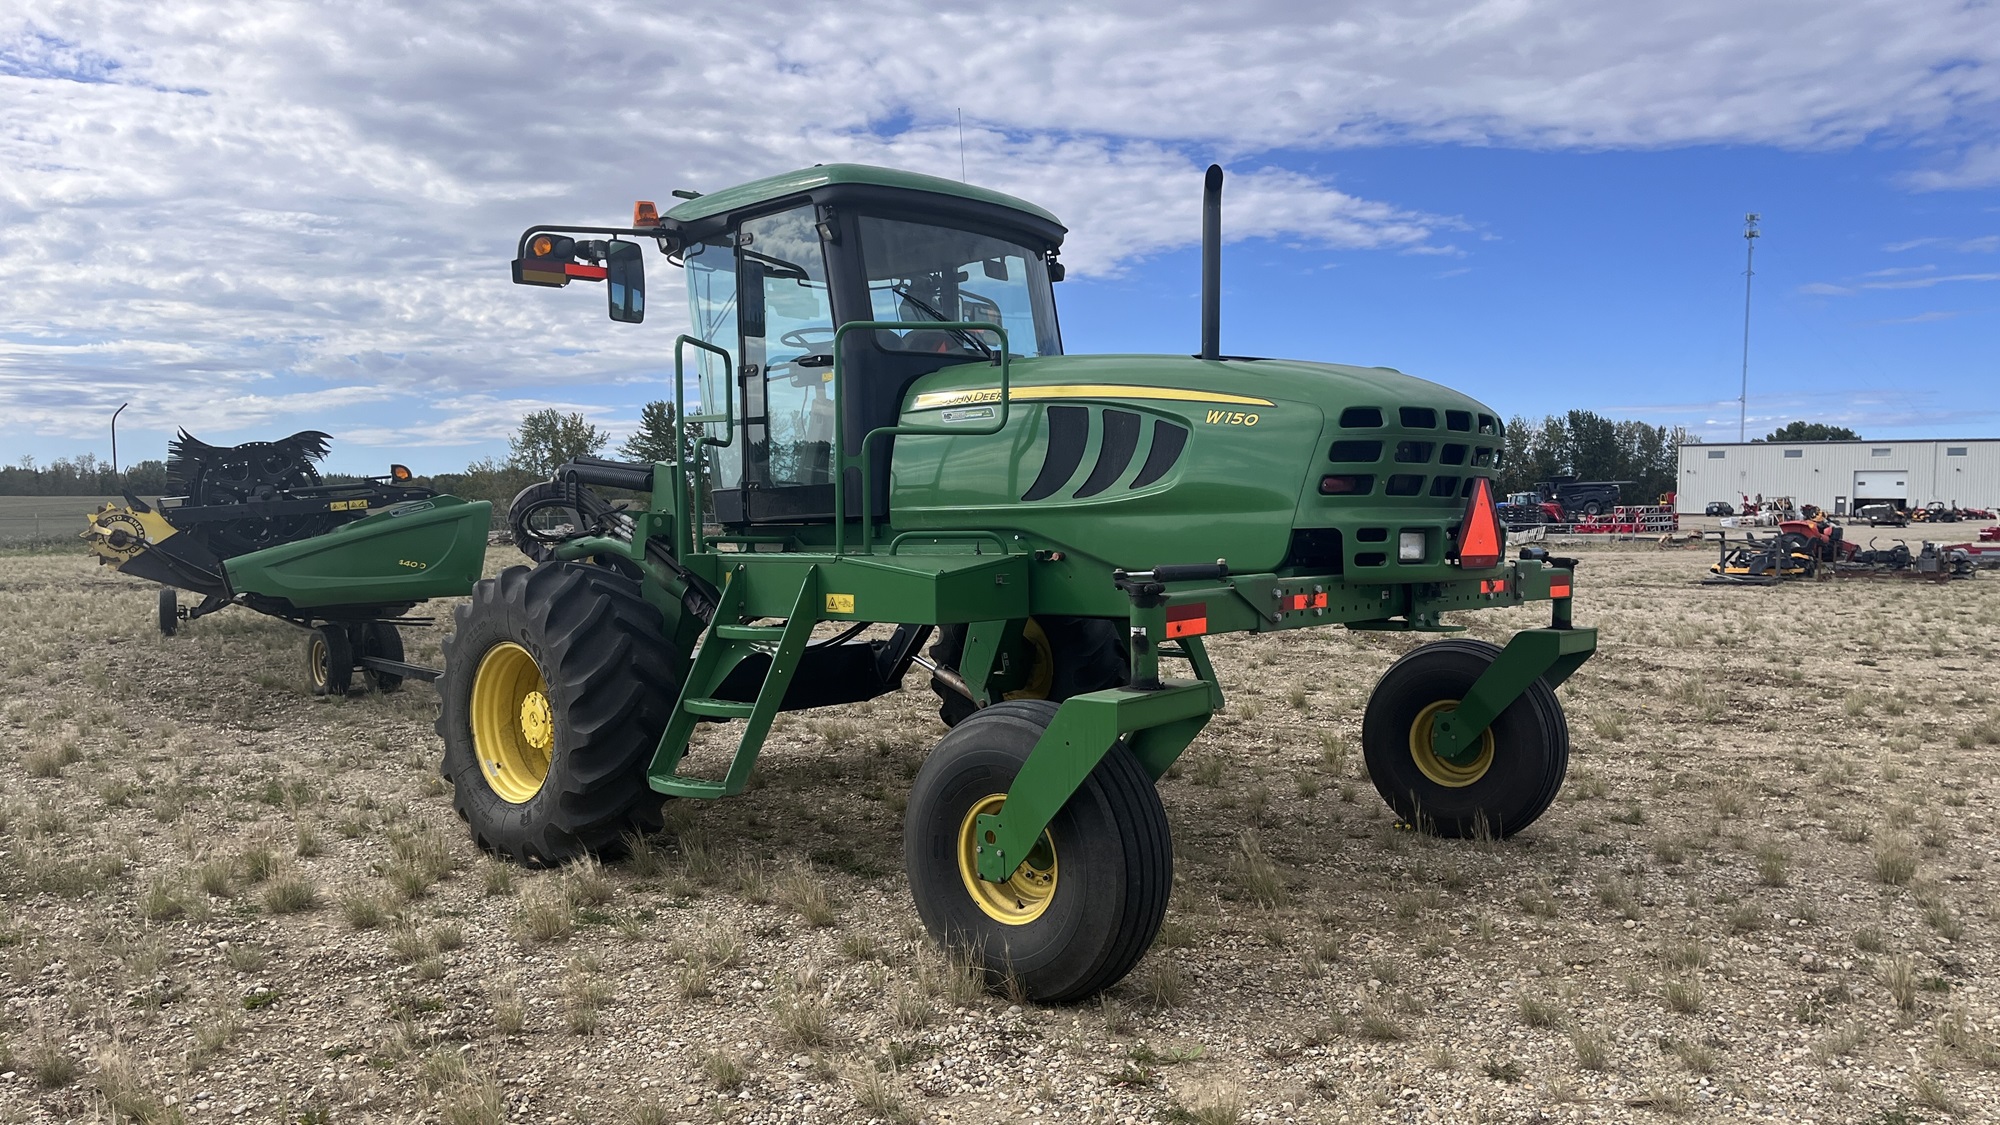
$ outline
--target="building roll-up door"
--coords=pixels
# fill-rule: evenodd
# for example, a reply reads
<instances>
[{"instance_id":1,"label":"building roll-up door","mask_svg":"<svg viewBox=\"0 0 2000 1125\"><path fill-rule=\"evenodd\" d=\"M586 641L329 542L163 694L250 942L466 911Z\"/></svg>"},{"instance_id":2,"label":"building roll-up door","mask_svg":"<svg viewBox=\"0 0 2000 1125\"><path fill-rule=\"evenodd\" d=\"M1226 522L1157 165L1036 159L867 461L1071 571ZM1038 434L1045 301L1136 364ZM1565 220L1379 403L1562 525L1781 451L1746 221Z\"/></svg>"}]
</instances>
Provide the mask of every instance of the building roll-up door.
<instances>
[{"instance_id":1,"label":"building roll-up door","mask_svg":"<svg viewBox=\"0 0 2000 1125\"><path fill-rule=\"evenodd\" d=\"M1885 501L1901 505L1906 504L1908 496L1908 474L1906 470L1872 470L1855 472L1853 493L1856 506L1871 501Z\"/></svg>"}]
</instances>

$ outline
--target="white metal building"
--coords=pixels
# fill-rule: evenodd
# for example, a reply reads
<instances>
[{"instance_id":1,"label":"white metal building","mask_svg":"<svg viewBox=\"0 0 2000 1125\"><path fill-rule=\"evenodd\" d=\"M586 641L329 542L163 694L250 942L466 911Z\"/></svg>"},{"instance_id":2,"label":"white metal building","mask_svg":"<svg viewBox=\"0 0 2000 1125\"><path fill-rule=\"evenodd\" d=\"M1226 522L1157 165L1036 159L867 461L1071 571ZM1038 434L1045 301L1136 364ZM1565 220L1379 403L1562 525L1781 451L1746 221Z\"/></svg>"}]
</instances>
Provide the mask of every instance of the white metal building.
<instances>
[{"instance_id":1,"label":"white metal building","mask_svg":"<svg viewBox=\"0 0 2000 1125\"><path fill-rule=\"evenodd\" d=\"M1722 500L1738 506L1743 496L1790 497L1842 515L1871 500L1918 508L1932 502L1982 508L2000 507L2000 438L1958 440L1787 442L1692 444L1680 446L1677 508L1683 514L1701 514L1708 503Z\"/></svg>"}]
</instances>

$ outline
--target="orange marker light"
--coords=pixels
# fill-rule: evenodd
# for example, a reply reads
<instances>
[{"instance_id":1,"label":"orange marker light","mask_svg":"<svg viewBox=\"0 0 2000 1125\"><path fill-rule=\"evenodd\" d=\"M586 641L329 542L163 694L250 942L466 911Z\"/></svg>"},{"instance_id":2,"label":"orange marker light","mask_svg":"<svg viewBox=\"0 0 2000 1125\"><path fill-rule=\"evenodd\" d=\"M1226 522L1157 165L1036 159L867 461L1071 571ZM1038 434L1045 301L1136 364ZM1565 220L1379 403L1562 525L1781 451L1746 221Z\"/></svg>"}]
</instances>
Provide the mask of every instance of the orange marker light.
<instances>
[{"instance_id":1,"label":"orange marker light","mask_svg":"<svg viewBox=\"0 0 2000 1125\"><path fill-rule=\"evenodd\" d=\"M1486 569L1499 565L1501 558L1501 535L1489 479L1477 477L1460 529L1457 547L1460 567L1467 569Z\"/></svg>"},{"instance_id":2,"label":"orange marker light","mask_svg":"<svg viewBox=\"0 0 2000 1125\"><path fill-rule=\"evenodd\" d=\"M636 228L646 228L657 227L660 221L655 203L651 201L637 201L634 205L632 226Z\"/></svg>"},{"instance_id":3,"label":"orange marker light","mask_svg":"<svg viewBox=\"0 0 2000 1125\"><path fill-rule=\"evenodd\" d=\"M531 244L531 252L538 257L546 257L551 255L554 247L553 239L549 236L543 235L534 239Z\"/></svg>"},{"instance_id":4,"label":"orange marker light","mask_svg":"<svg viewBox=\"0 0 2000 1125\"><path fill-rule=\"evenodd\" d=\"M398 464L392 464L390 474L393 480L400 482L409 481L412 477L411 470L406 466Z\"/></svg>"}]
</instances>

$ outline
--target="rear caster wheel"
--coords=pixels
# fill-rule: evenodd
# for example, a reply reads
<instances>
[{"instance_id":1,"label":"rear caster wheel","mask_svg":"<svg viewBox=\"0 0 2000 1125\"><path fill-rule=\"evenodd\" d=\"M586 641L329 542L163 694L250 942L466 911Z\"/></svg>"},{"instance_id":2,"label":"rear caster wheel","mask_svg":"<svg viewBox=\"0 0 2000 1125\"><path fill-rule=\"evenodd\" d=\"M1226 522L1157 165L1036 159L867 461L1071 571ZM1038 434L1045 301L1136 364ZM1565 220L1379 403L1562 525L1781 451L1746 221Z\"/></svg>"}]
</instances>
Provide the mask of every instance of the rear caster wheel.
<instances>
[{"instance_id":1,"label":"rear caster wheel","mask_svg":"<svg viewBox=\"0 0 2000 1125\"><path fill-rule=\"evenodd\" d=\"M1005 693L1006 700L1047 700L1059 702L1075 695L1122 685L1129 680L1129 656L1119 624L1107 619L1065 616L1028 618L1015 651L1007 654L1008 659L1023 664L1016 676L1018 687ZM956 670L962 658L968 627L964 625L943 625L929 653L933 661ZM979 709L976 704L934 676L931 687L940 696L939 717L948 726L955 726Z\"/></svg>"},{"instance_id":2,"label":"rear caster wheel","mask_svg":"<svg viewBox=\"0 0 2000 1125\"><path fill-rule=\"evenodd\" d=\"M353 647L345 625L329 623L315 628L307 640L305 655L308 686L314 696L344 696L349 689L354 665Z\"/></svg>"},{"instance_id":3,"label":"rear caster wheel","mask_svg":"<svg viewBox=\"0 0 2000 1125\"><path fill-rule=\"evenodd\" d=\"M179 622L178 600L176 590L164 586L159 592L158 605L158 627L163 636L171 637L176 633Z\"/></svg>"},{"instance_id":4,"label":"rear caster wheel","mask_svg":"<svg viewBox=\"0 0 2000 1125\"><path fill-rule=\"evenodd\" d=\"M1362 737L1365 762L1379 794L1404 821L1447 838L1486 835L1505 838L1531 825L1551 805L1565 777L1570 746L1566 720L1552 689L1539 678L1494 721L1482 737L1476 756L1456 763L1440 756L1431 745L1431 722L1439 712L1453 709L1501 650L1483 641L1454 639L1426 644L1399 659L1380 680L1365 710Z\"/></svg>"},{"instance_id":5,"label":"rear caster wheel","mask_svg":"<svg viewBox=\"0 0 2000 1125\"><path fill-rule=\"evenodd\" d=\"M976 817L1002 808L1005 794L1058 707L1047 701L1014 701L982 709L955 727L931 752L914 783L906 813L904 851L913 898L928 931L940 944L969 953L993 983L1012 982L1038 1002L1083 1000L1121 979L1150 947L1164 916L1172 881L1172 854L1167 818L1152 781L1122 742L1114 745L1055 817L1028 857L1005 883L986 882L977 875Z\"/></svg>"},{"instance_id":6,"label":"rear caster wheel","mask_svg":"<svg viewBox=\"0 0 2000 1125\"><path fill-rule=\"evenodd\" d=\"M400 662L404 660L405 652L401 636L396 626L380 621L371 621L360 626L361 655ZM405 679L402 675L365 668L363 675L377 692L390 693L400 690Z\"/></svg>"}]
</instances>

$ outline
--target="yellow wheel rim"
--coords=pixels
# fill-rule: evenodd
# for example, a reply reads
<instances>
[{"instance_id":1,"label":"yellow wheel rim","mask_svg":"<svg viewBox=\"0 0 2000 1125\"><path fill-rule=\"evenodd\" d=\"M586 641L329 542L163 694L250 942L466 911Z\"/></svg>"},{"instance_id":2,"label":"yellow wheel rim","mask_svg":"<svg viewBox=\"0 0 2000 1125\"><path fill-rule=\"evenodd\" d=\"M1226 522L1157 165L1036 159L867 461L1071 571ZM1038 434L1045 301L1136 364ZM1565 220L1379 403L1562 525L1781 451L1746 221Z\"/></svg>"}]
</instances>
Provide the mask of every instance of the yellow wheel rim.
<instances>
[{"instance_id":1,"label":"yellow wheel rim","mask_svg":"<svg viewBox=\"0 0 2000 1125\"><path fill-rule=\"evenodd\" d=\"M962 880L973 901L986 915L1003 924L1024 925L1040 917L1047 909L1055 894L1058 872L1056 852L1049 835L1045 830L1027 857L1006 881L997 883L984 880L978 874L979 839L976 824L978 816L996 814L1004 804L1005 794L995 793L977 802L965 815L958 836L958 862Z\"/></svg>"},{"instance_id":2,"label":"yellow wheel rim","mask_svg":"<svg viewBox=\"0 0 2000 1125\"><path fill-rule=\"evenodd\" d=\"M1007 700L1026 699L1048 699L1052 693L1055 662L1051 646L1045 633L1037 621L1031 618L1025 624L1021 638L1028 651L1031 662L1025 683L1018 689L1004 693L1003 698Z\"/></svg>"},{"instance_id":3,"label":"yellow wheel rim","mask_svg":"<svg viewBox=\"0 0 2000 1125\"><path fill-rule=\"evenodd\" d=\"M554 743L555 725L545 681L533 657L521 646L507 641L487 651L474 674L470 704L474 747L485 779L496 794L509 803L523 804L539 793L547 777Z\"/></svg>"},{"instance_id":4,"label":"yellow wheel rim","mask_svg":"<svg viewBox=\"0 0 2000 1125\"><path fill-rule=\"evenodd\" d=\"M308 674L314 688L324 690L328 681L327 665L328 655L326 643L322 637L316 635L309 641L308 652Z\"/></svg>"},{"instance_id":5,"label":"yellow wheel rim","mask_svg":"<svg viewBox=\"0 0 2000 1125\"><path fill-rule=\"evenodd\" d=\"M1432 703L1419 712L1409 730L1409 744L1412 757L1419 770L1431 781L1449 788L1460 788L1471 785L1485 776L1493 761L1495 750L1494 737L1490 726L1481 734L1478 754L1467 762L1455 763L1446 760L1437 754L1432 742L1432 722L1438 714L1456 709L1460 700L1441 700Z\"/></svg>"}]
</instances>

